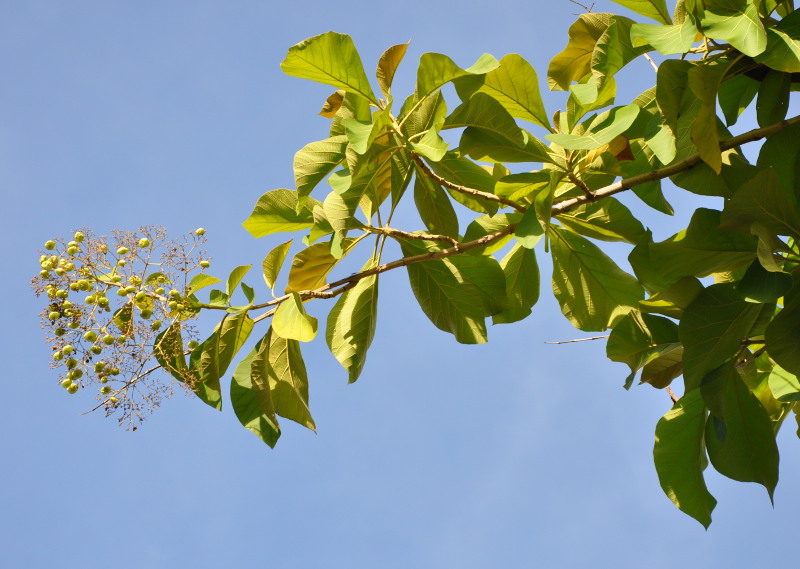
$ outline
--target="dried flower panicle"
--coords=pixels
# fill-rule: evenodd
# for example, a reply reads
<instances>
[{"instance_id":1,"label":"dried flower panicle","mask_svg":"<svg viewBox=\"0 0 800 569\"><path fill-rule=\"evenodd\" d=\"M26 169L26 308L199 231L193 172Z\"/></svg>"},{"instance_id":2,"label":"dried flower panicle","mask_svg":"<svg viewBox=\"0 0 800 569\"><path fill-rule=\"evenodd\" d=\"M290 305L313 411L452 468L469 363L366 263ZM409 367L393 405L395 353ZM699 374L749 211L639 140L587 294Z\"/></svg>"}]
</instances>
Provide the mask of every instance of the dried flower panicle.
<instances>
[{"instance_id":1,"label":"dried flower panicle","mask_svg":"<svg viewBox=\"0 0 800 569\"><path fill-rule=\"evenodd\" d=\"M185 346L170 346L170 350L189 350L196 346L196 330L188 323L199 314L196 298L190 293L191 274L210 266L200 247L205 243L204 230L198 229L182 239L169 239L163 227L142 227L136 232L114 231L111 236L95 237L90 230L77 231L72 241L48 240L39 258L41 269L31 284L37 296L46 295L48 304L41 314L52 351L52 368L59 370L59 383L69 394L93 387L97 390L98 405L94 409L104 409L107 416L116 415L121 424L133 428L175 391L175 379L154 361L154 347L170 324L178 323Z\"/></svg>"}]
</instances>

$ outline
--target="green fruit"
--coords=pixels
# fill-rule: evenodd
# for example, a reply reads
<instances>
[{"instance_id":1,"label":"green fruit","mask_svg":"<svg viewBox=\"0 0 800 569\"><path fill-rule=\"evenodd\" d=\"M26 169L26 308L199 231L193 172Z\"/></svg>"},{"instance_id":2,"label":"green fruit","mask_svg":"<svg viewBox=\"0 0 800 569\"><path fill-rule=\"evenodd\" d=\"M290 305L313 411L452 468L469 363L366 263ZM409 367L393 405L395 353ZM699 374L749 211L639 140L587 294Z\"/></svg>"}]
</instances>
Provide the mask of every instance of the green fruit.
<instances>
[{"instance_id":1,"label":"green fruit","mask_svg":"<svg viewBox=\"0 0 800 569\"><path fill-rule=\"evenodd\" d=\"M118 266L122 267L126 265L126 263L127 263L125 259L119 259L117 262L117 266Z\"/></svg>"},{"instance_id":2,"label":"green fruit","mask_svg":"<svg viewBox=\"0 0 800 569\"><path fill-rule=\"evenodd\" d=\"M127 289L125 288L119 288L117 291L117 295L121 297L127 296Z\"/></svg>"},{"instance_id":3,"label":"green fruit","mask_svg":"<svg viewBox=\"0 0 800 569\"><path fill-rule=\"evenodd\" d=\"M77 281L77 286L80 290L87 291L91 289L91 284L90 282L84 279L80 279L82 280Z\"/></svg>"},{"instance_id":4,"label":"green fruit","mask_svg":"<svg viewBox=\"0 0 800 569\"><path fill-rule=\"evenodd\" d=\"M60 384L61 386L66 389L70 387L73 383L72 380L68 379L65 379L60 382Z\"/></svg>"},{"instance_id":5,"label":"green fruit","mask_svg":"<svg viewBox=\"0 0 800 569\"><path fill-rule=\"evenodd\" d=\"M150 246L150 240L146 238L141 238L138 243L139 247L144 248L146 248Z\"/></svg>"},{"instance_id":6,"label":"green fruit","mask_svg":"<svg viewBox=\"0 0 800 569\"><path fill-rule=\"evenodd\" d=\"M49 271L45 270L41 270L39 274L41 278L45 279L49 279L50 278L50 274Z\"/></svg>"},{"instance_id":7,"label":"green fruit","mask_svg":"<svg viewBox=\"0 0 800 569\"><path fill-rule=\"evenodd\" d=\"M180 295L179 291L175 289L171 289L169 293L169 296L174 298L175 297L179 297Z\"/></svg>"},{"instance_id":8,"label":"green fruit","mask_svg":"<svg viewBox=\"0 0 800 569\"><path fill-rule=\"evenodd\" d=\"M162 324L161 321L154 321L151 325L151 329L155 331L159 330L160 329Z\"/></svg>"},{"instance_id":9,"label":"green fruit","mask_svg":"<svg viewBox=\"0 0 800 569\"><path fill-rule=\"evenodd\" d=\"M60 318L60 313L56 311L53 311L48 314L48 316L49 320L54 321Z\"/></svg>"},{"instance_id":10,"label":"green fruit","mask_svg":"<svg viewBox=\"0 0 800 569\"><path fill-rule=\"evenodd\" d=\"M109 398L109 402L113 404L116 404L118 402L118 398L117 398L113 396Z\"/></svg>"},{"instance_id":11,"label":"green fruit","mask_svg":"<svg viewBox=\"0 0 800 569\"><path fill-rule=\"evenodd\" d=\"M64 265L64 269L68 272L75 270L75 266L74 263L70 262L66 262Z\"/></svg>"},{"instance_id":12,"label":"green fruit","mask_svg":"<svg viewBox=\"0 0 800 569\"><path fill-rule=\"evenodd\" d=\"M124 247L119 247L117 250L117 254L120 255L124 255L128 253L129 251L129 249L128 248L123 246Z\"/></svg>"},{"instance_id":13,"label":"green fruit","mask_svg":"<svg viewBox=\"0 0 800 569\"><path fill-rule=\"evenodd\" d=\"M108 378L103 376L104 377L101 377L99 381L104 384L108 382Z\"/></svg>"},{"instance_id":14,"label":"green fruit","mask_svg":"<svg viewBox=\"0 0 800 569\"><path fill-rule=\"evenodd\" d=\"M144 319L149 319L152 315L152 310L146 309L141 311L141 317Z\"/></svg>"},{"instance_id":15,"label":"green fruit","mask_svg":"<svg viewBox=\"0 0 800 569\"><path fill-rule=\"evenodd\" d=\"M97 297L94 295L89 295L85 297L85 303L89 305L93 304L97 301Z\"/></svg>"},{"instance_id":16,"label":"green fruit","mask_svg":"<svg viewBox=\"0 0 800 569\"><path fill-rule=\"evenodd\" d=\"M55 268L55 272L58 276L62 276L66 273L65 269L61 268L57 268L56 270Z\"/></svg>"},{"instance_id":17,"label":"green fruit","mask_svg":"<svg viewBox=\"0 0 800 569\"><path fill-rule=\"evenodd\" d=\"M59 337L63 336L66 332L67 331L63 328L56 328L54 331L55 336Z\"/></svg>"},{"instance_id":18,"label":"green fruit","mask_svg":"<svg viewBox=\"0 0 800 569\"><path fill-rule=\"evenodd\" d=\"M62 352L60 351L55 351L52 356L53 360L57 361L61 361L63 358L64 357Z\"/></svg>"},{"instance_id":19,"label":"green fruit","mask_svg":"<svg viewBox=\"0 0 800 569\"><path fill-rule=\"evenodd\" d=\"M67 291L62 289L58 289L55 294L56 297L61 299L65 299L69 296Z\"/></svg>"},{"instance_id":20,"label":"green fruit","mask_svg":"<svg viewBox=\"0 0 800 569\"><path fill-rule=\"evenodd\" d=\"M114 343L115 339L112 335L108 334L102 338L103 343L107 344L105 345L110 345Z\"/></svg>"},{"instance_id":21,"label":"green fruit","mask_svg":"<svg viewBox=\"0 0 800 569\"><path fill-rule=\"evenodd\" d=\"M102 394L109 394L107 393L111 392L111 387L107 385L105 385L101 387L100 392Z\"/></svg>"},{"instance_id":22,"label":"green fruit","mask_svg":"<svg viewBox=\"0 0 800 569\"><path fill-rule=\"evenodd\" d=\"M93 331L89 331L84 334L84 339L88 342L94 342L97 338L97 334Z\"/></svg>"},{"instance_id":23,"label":"green fruit","mask_svg":"<svg viewBox=\"0 0 800 569\"><path fill-rule=\"evenodd\" d=\"M78 242L73 240L73 241L68 242L67 246L70 247L78 247Z\"/></svg>"},{"instance_id":24,"label":"green fruit","mask_svg":"<svg viewBox=\"0 0 800 569\"><path fill-rule=\"evenodd\" d=\"M139 302L143 301L147 296L146 292L142 291L139 291L135 296L135 300Z\"/></svg>"},{"instance_id":25,"label":"green fruit","mask_svg":"<svg viewBox=\"0 0 800 569\"><path fill-rule=\"evenodd\" d=\"M162 287L157 287L154 292L159 295L161 295L165 294L166 290Z\"/></svg>"},{"instance_id":26,"label":"green fruit","mask_svg":"<svg viewBox=\"0 0 800 569\"><path fill-rule=\"evenodd\" d=\"M102 297L98 298L97 303L100 307L105 308L109 305L109 300L105 297Z\"/></svg>"},{"instance_id":27,"label":"green fruit","mask_svg":"<svg viewBox=\"0 0 800 569\"><path fill-rule=\"evenodd\" d=\"M67 375L68 378L72 380L80 379L83 375L83 371L80 369L72 369Z\"/></svg>"},{"instance_id":28,"label":"green fruit","mask_svg":"<svg viewBox=\"0 0 800 569\"><path fill-rule=\"evenodd\" d=\"M120 335L119 337L118 335L117 342L119 344L124 344L127 340L127 336L125 335Z\"/></svg>"},{"instance_id":29,"label":"green fruit","mask_svg":"<svg viewBox=\"0 0 800 569\"><path fill-rule=\"evenodd\" d=\"M196 229L195 232L196 235L200 236L204 235L206 231L203 227Z\"/></svg>"},{"instance_id":30,"label":"green fruit","mask_svg":"<svg viewBox=\"0 0 800 569\"><path fill-rule=\"evenodd\" d=\"M105 367L106 366L105 362L101 361L97 361L99 362L96 362L94 367L94 371L98 373L102 371Z\"/></svg>"},{"instance_id":31,"label":"green fruit","mask_svg":"<svg viewBox=\"0 0 800 569\"><path fill-rule=\"evenodd\" d=\"M73 394L77 392L79 388L78 384L73 383L67 388L68 392L68 393Z\"/></svg>"},{"instance_id":32,"label":"green fruit","mask_svg":"<svg viewBox=\"0 0 800 569\"><path fill-rule=\"evenodd\" d=\"M82 242L84 241L85 235L81 232L80 231L75 233L74 238L76 242Z\"/></svg>"},{"instance_id":33,"label":"green fruit","mask_svg":"<svg viewBox=\"0 0 800 569\"><path fill-rule=\"evenodd\" d=\"M68 247L66 252L67 252L68 255L75 255L77 254L79 250L78 247L74 246L70 247Z\"/></svg>"},{"instance_id":34,"label":"green fruit","mask_svg":"<svg viewBox=\"0 0 800 569\"><path fill-rule=\"evenodd\" d=\"M206 260L201 260L199 263L199 265L203 268L209 268L210 266L210 262Z\"/></svg>"},{"instance_id":35,"label":"green fruit","mask_svg":"<svg viewBox=\"0 0 800 569\"><path fill-rule=\"evenodd\" d=\"M73 346L68 344L69 345L65 345L61 350L65 355L67 355L71 354L74 350Z\"/></svg>"},{"instance_id":36,"label":"green fruit","mask_svg":"<svg viewBox=\"0 0 800 569\"><path fill-rule=\"evenodd\" d=\"M192 349L196 348L199 344L197 341L191 341L187 343L188 348Z\"/></svg>"},{"instance_id":37,"label":"green fruit","mask_svg":"<svg viewBox=\"0 0 800 569\"><path fill-rule=\"evenodd\" d=\"M75 321L73 321L69 323L68 326L70 329L76 329L80 327L80 323Z\"/></svg>"},{"instance_id":38,"label":"green fruit","mask_svg":"<svg viewBox=\"0 0 800 569\"><path fill-rule=\"evenodd\" d=\"M176 310L179 305L178 302L173 300L174 301L170 301L168 304L169 309L172 311Z\"/></svg>"},{"instance_id":39,"label":"green fruit","mask_svg":"<svg viewBox=\"0 0 800 569\"><path fill-rule=\"evenodd\" d=\"M78 362L74 358L70 358L65 362L68 369L73 369L77 366Z\"/></svg>"},{"instance_id":40,"label":"green fruit","mask_svg":"<svg viewBox=\"0 0 800 569\"><path fill-rule=\"evenodd\" d=\"M62 307L65 309L68 309L72 307L73 305L70 301L66 300L62 303Z\"/></svg>"},{"instance_id":41,"label":"green fruit","mask_svg":"<svg viewBox=\"0 0 800 569\"><path fill-rule=\"evenodd\" d=\"M79 290L78 284L75 282L71 282L68 288L73 291L75 291Z\"/></svg>"},{"instance_id":42,"label":"green fruit","mask_svg":"<svg viewBox=\"0 0 800 569\"><path fill-rule=\"evenodd\" d=\"M119 368L114 367L109 370L109 374L114 376L119 375L120 371Z\"/></svg>"},{"instance_id":43,"label":"green fruit","mask_svg":"<svg viewBox=\"0 0 800 569\"><path fill-rule=\"evenodd\" d=\"M90 349L92 353L96 355L101 353L102 351L102 347L99 345L95 345L90 348Z\"/></svg>"},{"instance_id":44,"label":"green fruit","mask_svg":"<svg viewBox=\"0 0 800 569\"><path fill-rule=\"evenodd\" d=\"M48 240L45 244L45 249L49 250L53 250L55 248L56 244L54 241L50 240Z\"/></svg>"}]
</instances>

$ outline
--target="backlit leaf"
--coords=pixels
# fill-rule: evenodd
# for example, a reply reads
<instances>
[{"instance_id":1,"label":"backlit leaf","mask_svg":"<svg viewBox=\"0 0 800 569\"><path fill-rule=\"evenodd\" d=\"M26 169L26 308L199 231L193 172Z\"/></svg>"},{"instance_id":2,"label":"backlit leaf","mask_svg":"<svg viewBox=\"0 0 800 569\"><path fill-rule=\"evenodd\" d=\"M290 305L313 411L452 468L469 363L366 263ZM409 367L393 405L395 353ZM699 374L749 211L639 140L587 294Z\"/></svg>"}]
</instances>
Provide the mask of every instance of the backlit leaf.
<instances>
[{"instance_id":1,"label":"backlit leaf","mask_svg":"<svg viewBox=\"0 0 800 569\"><path fill-rule=\"evenodd\" d=\"M387 97L390 93L392 84L395 73L399 65L403 59L409 44L398 44L393 46L388 49L381 55L376 71L376 76L382 93Z\"/></svg>"},{"instance_id":2,"label":"backlit leaf","mask_svg":"<svg viewBox=\"0 0 800 569\"><path fill-rule=\"evenodd\" d=\"M612 0L615 2L637 13L645 16L662 23L668 25L672 23L669 13L664 0Z\"/></svg>"},{"instance_id":3,"label":"backlit leaf","mask_svg":"<svg viewBox=\"0 0 800 569\"><path fill-rule=\"evenodd\" d=\"M297 292L292 291L290 297L279 305L273 317L272 328L277 335L288 340L294 340L306 342L310 342L316 336L318 323L317 319L307 314L304 308L302 300Z\"/></svg>"},{"instance_id":4,"label":"backlit leaf","mask_svg":"<svg viewBox=\"0 0 800 569\"><path fill-rule=\"evenodd\" d=\"M531 309L538 300L540 292L540 277L535 252L532 248L527 248L517 243L499 263L505 276L506 288L506 293L509 303L509 308L492 316L493 324L511 323L524 319L531 313Z\"/></svg>"},{"instance_id":5,"label":"backlit leaf","mask_svg":"<svg viewBox=\"0 0 800 569\"><path fill-rule=\"evenodd\" d=\"M231 405L241 424L270 446L274 448L281 434L270 393L268 379L265 373L265 356L268 351L268 346L262 338L253 349L237 366L233 374L230 391Z\"/></svg>"},{"instance_id":6,"label":"backlit leaf","mask_svg":"<svg viewBox=\"0 0 800 569\"><path fill-rule=\"evenodd\" d=\"M267 254L262 263L262 271L265 282L270 289L274 289L275 283L279 274L292 243L292 239L287 242L280 244L274 248Z\"/></svg>"},{"instance_id":7,"label":"backlit leaf","mask_svg":"<svg viewBox=\"0 0 800 569\"><path fill-rule=\"evenodd\" d=\"M244 228L256 238L278 232L291 232L305 229L313 225L313 208L320 203L309 197L297 212L299 196L297 192L286 189L276 189L263 194L256 204L254 210L243 224Z\"/></svg>"}]
</instances>

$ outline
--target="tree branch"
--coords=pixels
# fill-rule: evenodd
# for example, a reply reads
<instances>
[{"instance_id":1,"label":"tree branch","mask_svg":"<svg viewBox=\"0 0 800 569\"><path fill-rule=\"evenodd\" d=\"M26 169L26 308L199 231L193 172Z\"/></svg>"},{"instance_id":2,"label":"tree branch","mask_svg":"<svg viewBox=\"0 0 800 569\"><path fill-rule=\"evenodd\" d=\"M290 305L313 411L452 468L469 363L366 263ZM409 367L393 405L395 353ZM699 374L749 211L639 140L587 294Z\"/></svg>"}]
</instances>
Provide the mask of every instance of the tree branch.
<instances>
[{"instance_id":1,"label":"tree branch","mask_svg":"<svg viewBox=\"0 0 800 569\"><path fill-rule=\"evenodd\" d=\"M453 183L440 176L433 172L418 154L411 152L410 154L413 160L423 174L445 187L462 194L469 195L502 204L506 206L511 207L520 212L526 211L525 207L509 199L486 192Z\"/></svg>"},{"instance_id":2,"label":"tree branch","mask_svg":"<svg viewBox=\"0 0 800 569\"><path fill-rule=\"evenodd\" d=\"M459 247L460 243L455 239L449 236L436 234L418 233L412 233L388 227L381 227L365 226L360 229L366 232L376 234L380 234L392 237L416 240L439 241L448 243L454 247Z\"/></svg>"}]
</instances>

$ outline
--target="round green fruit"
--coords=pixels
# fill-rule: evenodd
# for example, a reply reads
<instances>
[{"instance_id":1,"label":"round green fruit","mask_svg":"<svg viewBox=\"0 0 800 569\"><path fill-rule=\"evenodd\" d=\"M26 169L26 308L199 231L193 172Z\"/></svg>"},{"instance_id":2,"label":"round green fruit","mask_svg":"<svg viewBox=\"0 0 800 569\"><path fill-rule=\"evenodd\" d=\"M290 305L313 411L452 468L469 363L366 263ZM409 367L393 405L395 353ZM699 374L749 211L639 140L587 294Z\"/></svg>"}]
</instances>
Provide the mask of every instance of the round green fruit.
<instances>
[{"instance_id":1,"label":"round green fruit","mask_svg":"<svg viewBox=\"0 0 800 569\"><path fill-rule=\"evenodd\" d=\"M146 309L141 311L141 317L144 319L149 319L152 315L152 310Z\"/></svg>"},{"instance_id":2,"label":"round green fruit","mask_svg":"<svg viewBox=\"0 0 800 569\"><path fill-rule=\"evenodd\" d=\"M159 295L161 295L165 294L166 290L162 287L157 287L154 292Z\"/></svg>"},{"instance_id":3,"label":"round green fruit","mask_svg":"<svg viewBox=\"0 0 800 569\"><path fill-rule=\"evenodd\" d=\"M192 349L196 348L199 344L197 341L191 341L187 343L188 348Z\"/></svg>"},{"instance_id":4,"label":"round green fruit","mask_svg":"<svg viewBox=\"0 0 800 569\"><path fill-rule=\"evenodd\" d=\"M47 240L45 244L45 249L49 250L53 250L56 246L56 243L52 240Z\"/></svg>"},{"instance_id":5,"label":"round green fruit","mask_svg":"<svg viewBox=\"0 0 800 569\"><path fill-rule=\"evenodd\" d=\"M51 311L48 315L49 320L54 321L60 318L60 313L56 311Z\"/></svg>"},{"instance_id":6,"label":"round green fruit","mask_svg":"<svg viewBox=\"0 0 800 569\"><path fill-rule=\"evenodd\" d=\"M94 371L97 373L101 372L106 366L105 362L101 361L95 362Z\"/></svg>"},{"instance_id":7,"label":"round green fruit","mask_svg":"<svg viewBox=\"0 0 800 569\"><path fill-rule=\"evenodd\" d=\"M88 342L93 342L97 339L97 335L96 332L92 331L87 331L84 335L84 339Z\"/></svg>"},{"instance_id":8,"label":"round green fruit","mask_svg":"<svg viewBox=\"0 0 800 569\"><path fill-rule=\"evenodd\" d=\"M107 393L111 392L111 387L107 385L105 385L101 387L100 392L102 394L109 394Z\"/></svg>"},{"instance_id":9,"label":"round green fruit","mask_svg":"<svg viewBox=\"0 0 800 569\"><path fill-rule=\"evenodd\" d=\"M175 289L171 289L169 293L169 296L174 298L175 297L179 297L180 295L179 291Z\"/></svg>"},{"instance_id":10,"label":"round green fruit","mask_svg":"<svg viewBox=\"0 0 800 569\"><path fill-rule=\"evenodd\" d=\"M127 336L125 335L121 335L117 337L117 343L120 344L124 344L127 340Z\"/></svg>"},{"instance_id":11,"label":"round green fruit","mask_svg":"<svg viewBox=\"0 0 800 569\"><path fill-rule=\"evenodd\" d=\"M45 279L49 279L50 278L50 274L48 270L41 270L39 274L41 278Z\"/></svg>"},{"instance_id":12,"label":"round green fruit","mask_svg":"<svg viewBox=\"0 0 800 569\"><path fill-rule=\"evenodd\" d=\"M59 337L63 336L66 332L67 331L63 328L56 328L54 331L55 336Z\"/></svg>"},{"instance_id":13,"label":"round green fruit","mask_svg":"<svg viewBox=\"0 0 800 569\"><path fill-rule=\"evenodd\" d=\"M76 232L74 236L74 240L77 242L83 242L85 237L85 236L82 232L78 231L80 232Z\"/></svg>"},{"instance_id":14,"label":"round green fruit","mask_svg":"<svg viewBox=\"0 0 800 569\"><path fill-rule=\"evenodd\" d=\"M113 396L109 398L109 402L113 404L116 404L118 402L118 398L117 398Z\"/></svg>"},{"instance_id":15,"label":"round green fruit","mask_svg":"<svg viewBox=\"0 0 800 569\"><path fill-rule=\"evenodd\" d=\"M68 344L69 345L65 345L61 350L65 355L67 355L71 354L74 350L73 346Z\"/></svg>"},{"instance_id":16,"label":"round green fruit","mask_svg":"<svg viewBox=\"0 0 800 569\"><path fill-rule=\"evenodd\" d=\"M55 294L56 297L60 299L65 299L69 296L67 291L62 289L58 289Z\"/></svg>"},{"instance_id":17,"label":"round green fruit","mask_svg":"<svg viewBox=\"0 0 800 569\"><path fill-rule=\"evenodd\" d=\"M124 267L126 264L127 263L125 259L119 259L117 262L117 266Z\"/></svg>"},{"instance_id":18,"label":"round green fruit","mask_svg":"<svg viewBox=\"0 0 800 569\"><path fill-rule=\"evenodd\" d=\"M117 252L118 255L124 255L128 253L129 251L129 249L128 248L123 246L124 247L119 247L116 252Z\"/></svg>"},{"instance_id":19,"label":"round green fruit","mask_svg":"<svg viewBox=\"0 0 800 569\"><path fill-rule=\"evenodd\" d=\"M101 353L102 351L102 347L99 345L95 345L90 348L90 349L93 354L97 355Z\"/></svg>"},{"instance_id":20,"label":"round green fruit","mask_svg":"<svg viewBox=\"0 0 800 569\"><path fill-rule=\"evenodd\" d=\"M61 386L66 389L70 387L73 383L72 380L68 379L65 379L60 382L60 384Z\"/></svg>"},{"instance_id":21,"label":"round green fruit","mask_svg":"<svg viewBox=\"0 0 800 569\"><path fill-rule=\"evenodd\" d=\"M160 329L162 324L161 321L154 321L151 325L151 329L155 331L159 330Z\"/></svg>"},{"instance_id":22,"label":"round green fruit","mask_svg":"<svg viewBox=\"0 0 800 569\"><path fill-rule=\"evenodd\" d=\"M52 356L53 360L57 361L61 361L63 358L64 357L62 352L60 351L55 351Z\"/></svg>"},{"instance_id":23,"label":"round green fruit","mask_svg":"<svg viewBox=\"0 0 800 569\"><path fill-rule=\"evenodd\" d=\"M73 321L69 323L68 326L70 329L76 329L80 327L80 323L75 321Z\"/></svg>"},{"instance_id":24,"label":"round green fruit","mask_svg":"<svg viewBox=\"0 0 800 569\"><path fill-rule=\"evenodd\" d=\"M199 263L199 265L203 268L209 268L210 266L210 262L206 260L201 260Z\"/></svg>"},{"instance_id":25,"label":"round green fruit","mask_svg":"<svg viewBox=\"0 0 800 569\"><path fill-rule=\"evenodd\" d=\"M139 247L144 248L146 248L150 246L150 240L146 238L141 238L138 243Z\"/></svg>"},{"instance_id":26,"label":"round green fruit","mask_svg":"<svg viewBox=\"0 0 800 569\"><path fill-rule=\"evenodd\" d=\"M66 361L66 365L68 369L73 369L77 366L78 362L73 358L71 358Z\"/></svg>"},{"instance_id":27,"label":"round green fruit","mask_svg":"<svg viewBox=\"0 0 800 569\"><path fill-rule=\"evenodd\" d=\"M70 247L68 247L66 252L67 252L68 255L75 255L77 254L79 250L78 247L74 246Z\"/></svg>"},{"instance_id":28,"label":"round green fruit","mask_svg":"<svg viewBox=\"0 0 800 569\"><path fill-rule=\"evenodd\" d=\"M78 384L72 383L67 389L68 393L73 394L74 394L78 391L79 387Z\"/></svg>"},{"instance_id":29,"label":"round green fruit","mask_svg":"<svg viewBox=\"0 0 800 569\"><path fill-rule=\"evenodd\" d=\"M172 311L176 310L179 305L177 301L171 300L168 304L169 309Z\"/></svg>"},{"instance_id":30,"label":"round green fruit","mask_svg":"<svg viewBox=\"0 0 800 569\"><path fill-rule=\"evenodd\" d=\"M195 234L199 236L203 236L204 235L206 231L205 229L201 227L202 228L198 228L195 230Z\"/></svg>"},{"instance_id":31,"label":"round green fruit","mask_svg":"<svg viewBox=\"0 0 800 569\"><path fill-rule=\"evenodd\" d=\"M103 343L107 345L109 345L113 344L115 340L114 336L107 334L102 339Z\"/></svg>"}]
</instances>

